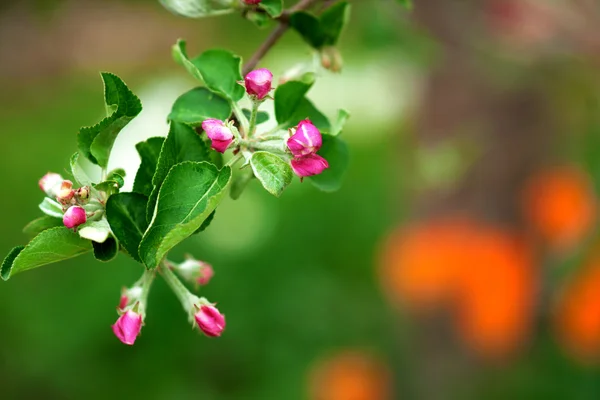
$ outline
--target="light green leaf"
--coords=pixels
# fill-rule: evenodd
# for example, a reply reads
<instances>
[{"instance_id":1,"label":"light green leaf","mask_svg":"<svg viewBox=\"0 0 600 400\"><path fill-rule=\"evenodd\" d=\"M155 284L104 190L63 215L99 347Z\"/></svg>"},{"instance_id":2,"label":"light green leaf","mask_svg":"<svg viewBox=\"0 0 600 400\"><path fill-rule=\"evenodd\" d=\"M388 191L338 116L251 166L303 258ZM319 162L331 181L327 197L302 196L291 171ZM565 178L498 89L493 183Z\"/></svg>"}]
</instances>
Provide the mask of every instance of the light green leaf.
<instances>
[{"instance_id":1,"label":"light green leaf","mask_svg":"<svg viewBox=\"0 0 600 400\"><path fill-rule=\"evenodd\" d=\"M335 136L339 135L342 131L344 127L345 123L346 123L350 116L350 114L347 110L341 109L338 112L337 118L334 124L332 125L330 134L331 136Z\"/></svg>"},{"instance_id":2,"label":"light green leaf","mask_svg":"<svg viewBox=\"0 0 600 400\"><path fill-rule=\"evenodd\" d=\"M275 18L281 15L281 14L283 10L283 0L263 0L259 3L259 7L266 11L271 17Z\"/></svg>"},{"instance_id":3,"label":"light green leaf","mask_svg":"<svg viewBox=\"0 0 600 400\"><path fill-rule=\"evenodd\" d=\"M145 195L137 193L120 193L110 197L107 202L106 207L106 215L111 228L114 234L118 239L129 255L139 262L142 262L138 253L138 248L144 233L148 226L146 218L146 208L148 199Z\"/></svg>"},{"instance_id":4,"label":"light green leaf","mask_svg":"<svg viewBox=\"0 0 600 400\"><path fill-rule=\"evenodd\" d=\"M53 263L74 257L92 250L91 242L81 238L78 234L64 227L56 227L44 231L39 234L26 246L21 246L14 248L4 260L0 273L3 280L8 280L12 275L44 265Z\"/></svg>"},{"instance_id":5,"label":"light green leaf","mask_svg":"<svg viewBox=\"0 0 600 400\"><path fill-rule=\"evenodd\" d=\"M177 63L183 66L191 75L205 84L209 90L222 95L233 101L238 101L244 96L244 88L237 82L242 80L241 71L241 58L228 51L219 49L208 50L197 57L190 60L187 55L186 50L186 44L184 40L179 40L173 47L173 57Z\"/></svg>"},{"instance_id":6,"label":"light green leaf","mask_svg":"<svg viewBox=\"0 0 600 400\"><path fill-rule=\"evenodd\" d=\"M176 100L168 117L169 120L187 124L195 127L200 125L206 119L212 118L221 120L225 120L229 118L232 112L230 103L226 99L204 87L197 87L183 94Z\"/></svg>"},{"instance_id":7,"label":"light green leaf","mask_svg":"<svg viewBox=\"0 0 600 400\"><path fill-rule=\"evenodd\" d=\"M62 219L64 214L62 210L62 206L58 202L47 197L45 197L42 202L39 206L40 210L49 216Z\"/></svg>"},{"instance_id":8,"label":"light green leaf","mask_svg":"<svg viewBox=\"0 0 600 400\"><path fill-rule=\"evenodd\" d=\"M161 137L153 137L141 142L137 143L136 147L141 159L141 163L136 174L133 187L133 192L144 194L146 196L150 196L153 188L152 179L155 172L162 146L165 138Z\"/></svg>"},{"instance_id":9,"label":"light green leaf","mask_svg":"<svg viewBox=\"0 0 600 400\"><path fill-rule=\"evenodd\" d=\"M172 167L164 181L158 195L157 205L151 222L143 237L139 247L139 255L146 266L151 269L156 268L168 251L195 232L215 209L223 196L231 178L231 167L225 167L219 171L213 164L206 162L183 162Z\"/></svg>"},{"instance_id":10,"label":"light green leaf","mask_svg":"<svg viewBox=\"0 0 600 400\"><path fill-rule=\"evenodd\" d=\"M70 166L72 174L76 182L81 186L92 186L92 180L87 173L83 168L80 163L79 157L79 153L74 153L70 160Z\"/></svg>"},{"instance_id":11,"label":"light green leaf","mask_svg":"<svg viewBox=\"0 0 600 400\"><path fill-rule=\"evenodd\" d=\"M338 191L342 184L344 175L349 163L349 151L346 143L338 137L323 134L323 145L318 154L327 160L330 167L318 175L308 177L308 180L315 186L321 190L327 192Z\"/></svg>"},{"instance_id":12,"label":"light green leaf","mask_svg":"<svg viewBox=\"0 0 600 400\"><path fill-rule=\"evenodd\" d=\"M211 160L211 153L217 153L210 149L207 143L201 139L194 129L184 124L173 122L172 121L168 135L163 144L155 172L152 179L153 189L149 198L147 213L147 219L149 222L152 217L160 188L165 178L173 166L184 161L207 161Z\"/></svg>"},{"instance_id":13,"label":"light green leaf","mask_svg":"<svg viewBox=\"0 0 600 400\"><path fill-rule=\"evenodd\" d=\"M250 161L254 174L268 192L278 197L282 194L284 190L292 181L294 175L290 165L274 154L262 151L254 153Z\"/></svg>"},{"instance_id":14,"label":"light green leaf","mask_svg":"<svg viewBox=\"0 0 600 400\"><path fill-rule=\"evenodd\" d=\"M81 237L85 239L91 240L97 243L102 243L106 241L110 235L111 231L110 227L105 217L97 221L89 221L82 225L78 228L78 232Z\"/></svg>"},{"instance_id":15,"label":"light green leaf","mask_svg":"<svg viewBox=\"0 0 600 400\"><path fill-rule=\"evenodd\" d=\"M119 245L118 241L114 237L110 236L102 243L92 242L94 254L94 257L99 261L104 262L108 262L114 259L118 255Z\"/></svg>"},{"instance_id":16,"label":"light green leaf","mask_svg":"<svg viewBox=\"0 0 600 400\"><path fill-rule=\"evenodd\" d=\"M199 18L226 14L235 11L238 3L237 0L160 0L160 2L166 9L175 14L190 18Z\"/></svg>"},{"instance_id":17,"label":"light green leaf","mask_svg":"<svg viewBox=\"0 0 600 400\"><path fill-rule=\"evenodd\" d=\"M81 153L94 163L99 165L104 168L107 166L109 157L116 138L119 133L133 118L139 114L142 108L139 98L135 96L120 78L111 73L103 72L101 74L104 84L104 94L106 107L108 116L94 126L81 128L78 137L78 145Z\"/></svg>"},{"instance_id":18,"label":"light green leaf","mask_svg":"<svg viewBox=\"0 0 600 400\"><path fill-rule=\"evenodd\" d=\"M27 235L34 236L45 230L55 227L62 226L63 224L62 218L60 218L49 216L44 216L34 220L29 223L23 228L23 232Z\"/></svg>"}]
</instances>

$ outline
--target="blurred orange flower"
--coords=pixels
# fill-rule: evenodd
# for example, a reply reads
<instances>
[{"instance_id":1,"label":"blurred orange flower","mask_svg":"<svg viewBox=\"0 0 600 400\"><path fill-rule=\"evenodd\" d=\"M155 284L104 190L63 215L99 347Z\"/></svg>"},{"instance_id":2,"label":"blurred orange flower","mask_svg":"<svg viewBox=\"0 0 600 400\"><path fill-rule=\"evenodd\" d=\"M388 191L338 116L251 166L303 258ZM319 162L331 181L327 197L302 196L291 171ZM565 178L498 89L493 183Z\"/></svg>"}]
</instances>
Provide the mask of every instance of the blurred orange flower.
<instances>
[{"instance_id":1,"label":"blurred orange flower","mask_svg":"<svg viewBox=\"0 0 600 400\"><path fill-rule=\"evenodd\" d=\"M531 248L513 233L468 218L443 218L419 223L394 233L388 239L383 250L381 276L383 285L394 302L398 302L412 310L423 311L444 305L456 313L457 330L467 344L484 356L496 357L509 353L518 347L526 337L529 330L536 288L536 275Z\"/></svg>"},{"instance_id":2,"label":"blurred orange flower","mask_svg":"<svg viewBox=\"0 0 600 400\"><path fill-rule=\"evenodd\" d=\"M309 386L311 400L391 400L391 375L387 367L378 360L367 354L356 351L345 351L317 363L311 372Z\"/></svg>"},{"instance_id":3,"label":"blurred orange flower","mask_svg":"<svg viewBox=\"0 0 600 400\"><path fill-rule=\"evenodd\" d=\"M600 255L596 255L585 268L568 283L559 297L556 306L555 323L559 338L574 356L584 362L600 362Z\"/></svg>"},{"instance_id":4,"label":"blurred orange flower","mask_svg":"<svg viewBox=\"0 0 600 400\"><path fill-rule=\"evenodd\" d=\"M597 211L596 200L589 177L582 171L574 167L561 167L544 171L536 175L527 183L524 194L524 213L526 218L549 244L558 249L564 249L572 246L582 239L594 225Z\"/></svg>"}]
</instances>

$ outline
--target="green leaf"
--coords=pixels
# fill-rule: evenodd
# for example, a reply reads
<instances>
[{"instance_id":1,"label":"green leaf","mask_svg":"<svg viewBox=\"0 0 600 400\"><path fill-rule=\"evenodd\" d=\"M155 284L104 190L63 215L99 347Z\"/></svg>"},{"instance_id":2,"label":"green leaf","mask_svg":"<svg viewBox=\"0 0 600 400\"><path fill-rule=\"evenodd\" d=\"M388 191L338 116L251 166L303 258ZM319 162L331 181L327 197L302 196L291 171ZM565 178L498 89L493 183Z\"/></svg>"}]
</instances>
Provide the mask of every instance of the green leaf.
<instances>
[{"instance_id":1,"label":"green leaf","mask_svg":"<svg viewBox=\"0 0 600 400\"><path fill-rule=\"evenodd\" d=\"M414 5L412 0L397 0L398 4L399 3L406 8L406 9L411 10L413 9Z\"/></svg>"},{"instance_id":2,"label":"green leaf","mask_svg":"<svg viewBox=\"0 0 600 400\"><path fill-rule=\"evenodd\" d=\"M208 50L197 57L190 60L187 55L186 50L186 43L182 40L178 40L177 44L173 48L173 57L177 63L183 66L191 75L205 84L207 88L216 93L220 94L233 101L238 101L244 96L244 88L237 82L242 80L241 71L241 58L228 51L219 49Z\"/></svg>"},{"instance_id":3,"label":"green leaf","mask_svg":"<svg viewBox=\"0 0 600 400\"><path fill-rule=\"evenodd\" d=\"M335 122L331 127L331 132L329 133L331 136L335 136L339 135L342 131L343 129L345 124L349 118L350 114L347 110L341 109L338 112L337 118Z\"/></svg>"},{"instance_id":4,"label":"green leaf","mask_svg":"<svg viewBox=\"0 0 600 400\"><path fill-rule=\"evenodd\" d=\"M329 121L326 116L319 111L313 104L311 101L304 97L297 106L287 123L280 126L284 129L296 126L300 121L308 118L319 130L328 131L330 130L330 125Z\"/></svg>"},{"instance_id":5,"label":"green leaf","mask_svg":"<svg viewBox=\"0 0 600 400\"><path fill-rule=\"evenodd\" d=\"M144 194L146 196L150 196L153 188L152 179L155 172L162 146L165 140L165 137L153 137L141 142L137 143L136 148L141 159L141 163L136 174L133 187L133 192Z\"/></svg>"},{"instance_id":6,"label":"green leaf","mask_svg":"<svg viewBox=\"0 0 600 400\"><path fill-rule=\"evenodd\" d=\"M97 243L102 243L106 241L111 235L111 231L110 227L105 217L97 221L88 221L84 224L78 227L78 235L85 239L91 240Z\"/></svg>"},{"instance_id":7,"label":"green leaf","mask_svg":"<svg viewBox=\"0 0 600 400\"><path fill-rule=\"evenodd\" d=\"M62 206L58 202L47 197L45 197L42 202L39 206L40 210L47 215L52 217L59 218L62 220L63 216Z\"/></svg>"},{"instance_id":8,"label":"green leaf","mask_svg":"<svg viewBox=\"0 0 600 400\"><path fill-rule=\"evenodd\" d=\"M190 18L199 18L230 13L236 10L236 4L237 0L160 0L160 2L166 9L175 14Z\"/></svg>"},{"instance_id":9,"label":"green leaf","mask_svg":"<svg viewBox=\"0 0 600 400\"><path fill-rule=\"evenodd\" d=\"M106 109L109 115L97 124L90 127L84 127L80 129L78 137L78 146L81 153L94 163L99 165L104 168L107 166L109 157L116 138L119 133L133 118L139 114L142 109L141 103L138 97L134 95L121 79L114 74L103 72L101 74L104 84L104 93Z\"/></svg>"},{"instance_id":10,"label":"green leaf","mask_svg":"<svg viewBox=\"0 0 600 400\"><path fill-rule=\"evenodd\" d=\"M145 195L137 193L120 193L110 197L107 202L106 207L106 215L112 231L129 255L139 262L142 262L138 253L138 248L144 233L148 226L146 218L146 208L148 199Z\"/></svg>"},{"instance_id":11,"label":"green leaf","mask_svg":"<svg viewBox=\"0 0 600 400\"><path fill-rule=\"evenodd\" d=\"M259 4L259 8L261 8L267 12L271 17L275 18L281 15L283 10L283 0L262 0Z\"/></svg>"},{"instance_id":12,"label":"green leaf","mask_svg":"<svg viewBox=\"0 0 600 400\"><path fill-rule=\"evenodd\" d=\"M269 114L266 112L262 111L258 111L257 113L256 124L261 124L268 121L269 119ZM246 118L250 119L251 115L251 111L245 108L241 110L246 117Z\"/></svg>"},{"instance_id":13,"label":"green leaf","mask_svg":"<svg viewBox=\"0 0 600 400\"><path fill-rule=\"evenodd\" d=\"M203 232L212 222L214 218L216 211L217 210L213 210L213 212L206 218L202 224L193 234L197 234Z\"/></svg>"},{"instance_id":14,"label":"green leaf","mask_svg":"<svg viewBox=\"0 0 600 400\"><path fill-rule=\"evenodd\" d=\"M311 183L322 191L329 192L337 191L341 187L344 175L349 163L349 151L346 143L338 137L323 134L323 144L318 154L326 159L330 167L320 174L307 178Z\"/></svg>"},{"instance_id":15,"label":"green leaf","mask_svg":"<svg viewBox=\"0 0 600 400\"><path fill-rule=\"evenodd\" d=\"M200 125L206 119L212 118L221 120L225 120L229 118L232 112L230 103L226 99L204 87L197 87L183 94L176 100L168 117L169 120L187 124L195 127Z\"/></svg>"},{"instance_id":16,"label":"green leaf","mask_svg":"<svg viewBox=\"0 0 600 400\"><path fill-rule=\"evenodd\" d=\"M275 91L274 98L275 116L279 125L287 124L289 123L294 125L292 119L297 110L298 107L305 98L306 94L311 87L313 82L289 81L279 86Z\"/></svg>"},{"instance_id":17,"label":"green leaf","mask_svg":"<svg viewBox=\"0 0 600 400\"><path fill-rule=\"evenodd\" d=\"M55 227L62 226L63 224L62 218L60 218L49 216L44 216L34 220L29 223L23 228L23 232L27 235L34 236L45 230Z\"/></svg>"},{"instance_id":18,"label":"green leaf","mask_svg":"<svg viewBox=\"0 0 600 400\"><path fill-rule=\"evenodd\" d=\"M350 10L351 6L348 2L342 1L344 2L339 2L330 7L321 14L320 19L320 25L324 35L323 45L328 46L335 46L337 43L343 29L348 22L350 15Z\"/></svg>"},{"instance_id":19,"label":"green leaf","mask_svg":"<svg viewBox=\"0 0 600 400\"><path fill-rule=\"evenodd\" d=\"M150 221L152 217L161 185L172 167L184 161L209 161L211 158L211 153L214 153L206 142L201 139L194 129L184 124L173 122L172 121L168 135L163 144L155 172L152 179L153 189L150 195L147 210L147 220Z\"/></svg>"},{"instance_id":20,"label":"green leaf","mask_svg":"<svg viewBox=\"0 0 600 400\"><path fill-rule=\"evenodd\" d=\"M253 154L250 161L254 174L262 184L267 191L277 197L281 195L286 187L291 183L294 175L290 165L274 154L262 151L258 151Z\"/></svg>"},{"instance_id":21,"label":"green leaf","mask_svg":"<svg viewBox=\"0 0 600 400\"><path fill-rule=\"evenodd\" d=\"M124 184L124 177L126 176L126 172L124 169L120 168L116 168L112 170L107 174L107 180L115 180L120 183L121 188Z\"/></svg>"},{"instance_id":22,"label":"green leaf","mask_svg":"<svg viewBox=\"0 0 600 400\"><path fill-rule=\"evenodd\" d=\"M231 186L230 191L230 196L233 200L237 200L241 195L249 183L254 177L254 171L250 168L243 168L236 173L233 177Z\"/></svg>"},{"instance_id":23,"label":"green leaf","mask_svg":"<svg viewBox=\"0 0 600 400\"><path fill-rule=\"evenodd\" d=\"M44 231L39 234L26 246L21 246L14 248L4 260L0 273L3 280L7 280L13 275L31 269L71 258L92 250L92 246L90 241L83 239L76 233L64 227L56 227Z\"/></svg>"},{"instance_id":24,"label":"green leaf","mask_svg":"<svg viewBox=\"0 0 600 400\"><path fill-rule=\"evenodd\" d=\"M269 26L273 23L273 19L269 15L264 12L260 12L252 10L249 10L245 16L248 20L255 24L259 29L263 29Z\"/></svg>"},{"instance_id":25,"label":"green leaf","mask_svg":"<svg viewBox=\"0 0 600 400\"><path fill-rule=\"evenodd\" d=\"M94 257L98 260L102 262L108 262L112 260L117 256L119 248L119 243L111 236L102 243L92 242L93 249L94 253Z\"/></svg>"},{"instance_id":26,"label":"green leaf","mask_svg":"<svg viewBox=\"0 0 600 400\"><path fill-rule=\"evenodd\" d=\"M156 268L168 251L195 232L215 209L220 201L231 179L231 167L225 167L219 171L213 164L206 162L183 162L172 167L164 181L158 195L158 199L152 220L142 239L139 248L139 255L146 266L151 269Z\"/></svg>"},{"instance_id":27,"label":"green leaf","mask_svg":"<svg viewBox=\"0 0 600 400\"><path fill-rule=\"evenodd\" d=\"M81 165L79 159L79 153L74 153L70 160L70 164L71 172L76 182L81 186L92 186L92 180L85 171Z\"/></svg>"},{"instance_id":28,"label":"green leaf","mask_svg":"<svg viewBox=\"0 0 600 400\"><path fill-rule=\"evenodd\" d=\"M294 12L290 17L290 26L295 29L308 44L313 48L318 49L322 47L325 41L325 35L321 26L319 19L310 13L303 11Z\"/></svg>"},{"instance_id":29,"label":"green leaf","mask_svg":"<svg viewBox=\"0 0 600 400\"><path fill-rule=\"evenodd\" d=\"M108 196L112 195L114 193L118 193L121 186L120 183L124 183L123 178L122 179L121 177L120 182L116 180L110 180L104 181L95 185L94 187L96 190L104 192L108 194Z\"/></svg>"}]
</instances>

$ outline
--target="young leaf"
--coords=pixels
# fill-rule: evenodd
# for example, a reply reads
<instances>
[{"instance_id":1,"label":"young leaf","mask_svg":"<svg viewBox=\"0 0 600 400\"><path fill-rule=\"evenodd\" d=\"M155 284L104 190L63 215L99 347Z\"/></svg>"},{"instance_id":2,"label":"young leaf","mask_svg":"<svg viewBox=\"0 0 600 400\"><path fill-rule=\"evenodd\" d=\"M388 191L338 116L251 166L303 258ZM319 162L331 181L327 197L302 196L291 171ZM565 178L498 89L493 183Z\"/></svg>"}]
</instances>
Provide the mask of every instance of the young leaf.
<instances>
[{"instance_id":1,"label":"young leaf","mask_svg":"<svg viewBox=\"0 0 600 400\"><path fill-rule=\"evenodd\" d=\"M259 3L259 7L266 11L271 17L275 18L281 15L281 14L283 10L283 0L263 0Z\"/></svg>"},{"instance_id":2,"label":"young leaf","mask_svg":"<svg viewBox=\"0 0 600 400\"><path fill-rule=\"evenodd\" d=\"M189 59L186 52L186 44L184 40L179 40L173 48L173 57L177 63L183 66L191 75L205 84L207 88L216 93L220 94L233 101L238 101L244 96L244 88L236 82L242 80L241 71L241 58L225 50L216 49L208 50L193 59Z\"/></svg>"},{"instance_id":3,"label":"young leaf","mask_svg":"<svg viewBox=\"0 0 600 400\"><path fill-rule=\"evenodd\" d=\"M331 132L329 133L331 136L335 136L339 135L342 131L344 127L345 123L346 123L350 116L350 114L347 110L343 109L339 109L338 112L337 118L335 122L331 127Z\"/></svg>"},{"instance_id":4,"label":"young leaf","mask_svg":"<svg viewBox=\"0 0 600 400\"><path fill-rule=\"evenodd\" d=\"M45 197L42 202L39 206L40 210L47 215L52 217L59 218L62 220L63 216L62 206L57 202L47 197Z\"/></svg>"},{"instance_id":5,"label":"young leaf","mask_svg":"<svg viewBox=\"0 0 600 400\"><path fill-rule=\"evenodd\" d=\"M119 248L119 243L114 237L110 236L102 243L92 242L93 249L94 253L94 257L99 261L104 262L108 262L112 260L117 256Z\"/></svg>"},{"instance_id":6,"label":"young leaf","mask_svg":"<svg viewBox=\"0 0 600 400\"><path fill-rule=\"evenodd\" d=\"M78 232L81 237L85 239L91 240L97 243L102 243L106 241L109 237L111 233L110 227L105 217L97 221L89 221L82 225L78 228Z\"/></svg>"},{"instance_id":7,"label":"young leaf","mask_svg":"<svg viewBox=\"0 0 600 400\"><path fill-rule=\"evenodd\" d=\"M306 94L311 87L313 82L290 81L278 86L275 91L274 98L275 116L279 125L287 124L289 123L291 127L295 124L292 120L296 112L298 107L305 98Z\"/></svg>"},{"instance_id":8,"label":"young leaf","mask_svg":"<svg viewBox=\"0 0 600 400\"><path fill-rule=\"evenodd\" d=\"M84 127L80 129L78 137L78 145L81 153L94 163L99 165L104 168L107 166L109 157L116 138L119 133L133 118L139 114L142 108L139 98L133 94L121 79L114 74L103 72L101 74L104 84L104 90L105 104L109 115L97 124L90 127Z\"/></svg>"},{"instance_id":9,"label":"young leaf","mask_svg":"<svg viewBox=\"0 0 600 400\"><path fill-rule=\"evenodd\" d=\"M12 275L44 265L68 259L92 250L91 242L82 238L76 233L64 227L56 227L44 231L39 234L26 246L21 246L14 248L4 260L0 274L3 280L8 280Z\"/></svg>"},{"instance_id":10,"label":"young leaf","mask_svg":"<svg viewBox=\"0 0 600 400\"><path fill-rule=\"evenodd\" d=\"M335 46L337 43L343 29L349 20L350 14L350 5L348 2L342 1L330 7L321 14L320 21L321 28L324 34L324 38L323 45L328 46Z\"/></svg>"},{"instance_id":11,"label":"young leaf","mask_svg":"<svg viewBox=\"0 0 600 400\"><path fill-rule=\"evenodd\" d=\"M281 195L286 187L291 183L294 175L290 165L274 154L262 151L258 151L253 154L250 162L253 170L254 174L262 184L267 191L277 197Z\"/></svg>"},{"instance_id":12,"label":"young leaf","mask_svg":"<svg viewBox=\"0 0 600 400\"><path fill-rule=\"evenodd\" d=\"M268 121L269 119L269 114L266 112L262 111L258 111L257 113L256 122L257 125ZM241 110L246 117L246 118L250 119L251 115L251 111L245 108Z\"/></svg>"},{"instance_id":13,"label":"young leaf","mask_svg":"<svg viewBox=\"0 0 600 400\"><path fill-rule=\"evenodd\" d=\"M236 0L160 0L160 2L166 9L175 14L190 18L200 18L210 16L226 14L235 11L236 7Z\"/></svg>"},{"instance_id":14,"label":"young leaf","mask_svg":"<svg viewBox=\"0 0 600 400\"><path fill-rule=\"evenodd\" d=\"M315 186L321 190L327 192L337 191L341 187L345 171L349 163L349 152L346 143L338 137L323 134L323 145L318 154L326 159L329 164L329 168L322 172L321 174L309 177L308 180Z\"/></svg>"},{"instance_id":15,"label":"young leaf","mask_svg":"<svg viewBox=\"0 0 600 400\"><path fill-rule=\"evenodd\" d=\"M138 252L138 248L141 241L142 237L148 226L146 218L146 207L148 199L145 195L137 193L120 193L112 196L108 199L106 206L106 215L112 231L130 256L132 256L136 261L141 262Z\"/></svg>"},{"instance_id":16,"label":"young leaf","mask_svg":"<svg viewBox=\"0 0 600 400\"><path fill-rule=\"evenodd\" d=\"M133 192L144 194L146 196L150 196L153 188L152 179L155 172L162 146L165 138L161 137L153 137L141 142L137 143L136 147L141 159L141 163L136 174L133 187Z\"/></svg>"},{"instance_id":17,"label":"young leaf","mask_svg":"<svg viewBox=\"0 0 600 400\"><path fill-rule=\"evenodd\" d=\"M147 219L149 222L152 217L160 188L165 178L173 166L184 161L207 161L211 159L211 150L206 142L202 140L196 132L190 127L184 124L173 122L172 121L168 135L163 144L155 172L152 179L153 189L149 198L147 209Z\"/></svg>"},{"instance_id":18,"label":"young leaf","mask_svg":"<svg viewBox=\"0 0 600 400\"><path fill-rule=\"evenodd\" d=\"M107 174L107 180L114 180L118 182L121 188L124 184L124 178L126 175L126 171L121 168L117 168L112 170Z\"/></svg>"},{"instance_id":19,"label":"young leaf","mask_svg":"<svg viewBox=\"0 0 600 400\"><path fill-rule=\"evenodd\" d=\"M45 230L55 227L62 226L63 224L62 218L60 218L49 216L43 216L36 219L27 224L23 229L23 232L27 235L34 236Z\"/></svg>"},{"instance_id":20,"label":"young leaf","mask_svg":"<svg viewBox=\"0 0 600 400\"><path fill-rule=\"evenodd\" d=\"M76 182L81 186L92 186L92 180L85 171L80 164L79 157L79 153L74 153L70 160L70 166L72 174Z\"/></svg>"},{"instance_id":21,"label":"young leaf","mask_svg":"<svg viewBox=\"0 0 600 400\"><path fill-rule=\"evenodd\" d=\"M231 179L231 167L225 167L219 171L213 164L205 162L183 162L172 167L164 181L160 189L156 206L151 222L143 237L139 247L139 255L146 266L151 269L156 268L168 251L195 232L218 205Z\"/></svg>"},{"instance_id":22,"label":"young leaf","mask_svg":"<svg viewBox=\"0 0 600 400\"><path fill-rule=\"evenodd\" d=\"M226 99L204 87L197 87L183 94L176 100L168 117L169 120L187 124L194 127L199 126L206 119L212 118L222 120L228 119L232 112L230 103Z\"/></svg>"}]
</instances>

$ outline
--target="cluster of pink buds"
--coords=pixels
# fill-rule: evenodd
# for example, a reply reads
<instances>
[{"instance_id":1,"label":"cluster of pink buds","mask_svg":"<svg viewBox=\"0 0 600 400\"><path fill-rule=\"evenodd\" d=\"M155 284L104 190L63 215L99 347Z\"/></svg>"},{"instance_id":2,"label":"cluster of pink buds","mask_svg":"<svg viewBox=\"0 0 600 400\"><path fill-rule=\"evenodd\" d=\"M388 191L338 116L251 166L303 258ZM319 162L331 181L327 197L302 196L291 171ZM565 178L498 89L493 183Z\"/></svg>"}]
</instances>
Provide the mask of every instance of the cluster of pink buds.
<instances>
[{"instance_id":1,"label":"cluster of pink buds","mask_svg":"<svg viewBox=\"0 0 600 400\"><path fill-rule=\"evenodd\" d=\"M207 285L214 275L214 271L211 265L205 262L196 260L188 255L186 259L183 263L173 265L173 269L184 279L191 283L201 286Z\"/></svg>"},{"instance_id":2,"label":"cluster of pink buds","mask_svg":"<svg viewBox=\"0 0 600 400\"><path fill-rule=\"evenodd\" d=\"M291 136L287 141L287 146L293 156L293 158L290 163L295 174L302 178L319 174L329 167L328 162L322 157L316 154L322 145L322 136L318 129L314 126L310 120L307 119L300 122Z\"/></svg>"},{"instance_id":3,"label":"cluster of pink buds","mask_svg":"<svg viewBox=\"0 0 600 400\"><path fill-rule=\"evenodd\" d=\"M141 330L143 324L144 314L144 305L145 301L143 289L140 281L130 288L124 288L122 292L117 310L120 316L112 327L114 333L121 342L128 345L133 345Z\"/></svg>"},{"instance_id":4,"label":"cluster of pink buds","mask_svg":"<svg viewBox=\"0 0 600 400\"><path fill-rule=\"evenodd\" d=\"M76 228L80 225L84 224L87 220L87 214L83 206L89 202L90 192L90 188L86 186L77 189L73 189L73 182L63 179L61 175L54 173L48 173L39 180L39 187L48 197L53 198L61 205L64 213L63 218L63 225L70 229Z\"/></svg>"}]
</instances>

